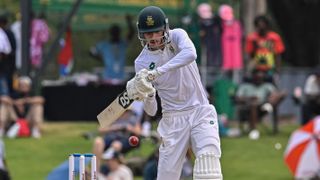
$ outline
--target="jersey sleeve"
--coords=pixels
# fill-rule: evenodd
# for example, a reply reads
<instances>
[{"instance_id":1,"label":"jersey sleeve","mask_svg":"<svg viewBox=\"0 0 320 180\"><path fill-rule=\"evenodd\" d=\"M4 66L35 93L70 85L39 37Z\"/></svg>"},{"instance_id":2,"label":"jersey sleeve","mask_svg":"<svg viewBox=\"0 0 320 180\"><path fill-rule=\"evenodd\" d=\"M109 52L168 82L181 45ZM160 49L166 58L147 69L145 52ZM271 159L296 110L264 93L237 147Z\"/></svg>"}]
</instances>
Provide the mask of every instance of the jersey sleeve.
<instances>
[{"instance_id":1,"label":"jersey sleeve","mask_svg":"<svg viewBox=\"0 0 320 180\"><path fill-rule=\"evenodd\" d=\"M165 64L160 67L156 69L162 74L166 73L167 72L184 66L189 64L194 61L197 57L195 46L189 37L187 33L187 32L182 29L173 29L171 35L171 39L172 43L176 44L178 49L178 53L171 59Z\"/></svg>"}]
</instances>

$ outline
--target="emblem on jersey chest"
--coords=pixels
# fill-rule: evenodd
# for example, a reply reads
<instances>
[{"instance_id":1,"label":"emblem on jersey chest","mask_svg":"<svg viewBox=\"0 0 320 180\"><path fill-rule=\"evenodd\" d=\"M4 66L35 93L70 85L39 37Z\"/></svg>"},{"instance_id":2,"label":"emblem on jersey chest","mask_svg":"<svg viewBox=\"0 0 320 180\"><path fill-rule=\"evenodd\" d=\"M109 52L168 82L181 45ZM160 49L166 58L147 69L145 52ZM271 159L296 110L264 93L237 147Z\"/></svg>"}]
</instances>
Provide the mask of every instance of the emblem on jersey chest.
<instances>
[{"instance_id":1,"label":"emblem on jersey chest","mask_svg":"<svg viewBox=\"0 0 320 180\"><path fill-rule=\"evenodd\" d=\"M153 70L155 67L155 63L153 62L151 62L149 66L149 70Z\"/></svg>"}]
</instances>

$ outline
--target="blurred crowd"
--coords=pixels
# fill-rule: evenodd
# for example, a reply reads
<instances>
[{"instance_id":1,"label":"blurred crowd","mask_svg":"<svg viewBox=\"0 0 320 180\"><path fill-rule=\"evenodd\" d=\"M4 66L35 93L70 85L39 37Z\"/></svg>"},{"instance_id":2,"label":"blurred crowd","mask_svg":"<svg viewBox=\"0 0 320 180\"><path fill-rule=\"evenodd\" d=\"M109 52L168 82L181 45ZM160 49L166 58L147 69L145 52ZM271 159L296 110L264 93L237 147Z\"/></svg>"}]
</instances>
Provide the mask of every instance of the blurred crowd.
<instances>
[{"instance_id":1,"label":"blurred crowd","mask_svg":"<svg viewBox=\"0 0 320 180\"><path fill-rule=\"evenodd\" d=\"M301 105L301 117L297 117L302 126L318 114L319 100L319 84L318 76L319 70L317 69L310 73L305 82L304 87L297 87L292 94L285 89L281 89L280 85L281 65L283 62L285 47L280 34L273 30L272 22L267 15L259 15L255 17L253 23L255 30L244 35L243 27L240 21L235 17L232 7L225 4L220 6L217 13L214 13L210 4L203 3L198 6L197 11L199 19L201 42L201 49L202 53L201 60L209 69L213 67L213 70L220 73L211 85L210 99L215 106L219 115L220 123L220 134L223 136L237 136L248 133L249 139L257 139L261 136L256 124L264 121L271 123L273 128L274 133L278 133L278 128L279 118L278 109L283 100L288 97L295 100L296 104ZM241 126L235 129L229 127L230 120L237 120Z\"/></svg>"},{"instance_id":2,"label":"blurred crowd","mask_svg":"<svg viewBox=\"0 0 320 180\"><path fill-rule=\"evenodd\" d=\"M44 98L40 96L36 96L32 90L32 79L27 75L21 74L20 70L22 65L21 54L21 26L20 15L17 13L16 20L10 25L8 22L8 14L0 14L0 97L0 137L6 136L10 138L19 137L26 137L31 136L35 138L41 138L41 131L40 127L43 121L43 110ZM42 15L36 16L32 12L31 17L30 56L30 62L32 70L38 69L41 67L43 46L49 40L49 29Z\"/></svg>"},{"instance_id":3,"label":"blurred crowd","mask_svg":"<svg viewBox=\"0 0 320 180\"><path fill-rule=\"evenodd\" d=\"M44 98L40 96L36 96L32 91L32 79L26 75L19 73L22 66L21 53L21 26L20 15L18 14L15 22L9 25L8 14L1 14L0 17L0 179L6 180L10 179L8 168L6 164L5 149L2 139L4 137L12 138L21 137L32 137L37 139L41 138L41 126L44 118L43 113ZM42 62L42 51L44 43L48 42L49 34L49 29L45 21L42 17L36 17L32 13L31 18L30 55L30 62L33 70L39 69Z\"/></svg>"},{"instance_id":4,"label":"blurred crowd","mask_svg":"<svg viewBox=\"0 0 320 180\"><path fill-rule=\"evenodd\" d=\"M255 28L253 32L245 34L241 21L237 19L231 6L226 4L222 4L215 13L209 3L200 3L197 8L197 23L200 29L201 46L201 56L200 65L208 70L208 74L202 74L202 76L215 72L216 76L211 85L207 85L210 91L209 93L211 102L215 105L220 121L220 134L223 136L238 136L244 133L248 133L250 139L258 139L260 135L257 124L267 117L274 123L278 123L277 107L282 101L286 97L287 93L279 87L279 78L281 71L281 59L285 49L284 44L280 35L272 29L272 24L268 16L262 14L255 17L252 23ZM230 128L228 123L234 120L239 121L240 128ZM275 127L274 132L278 131Z\"/></svg>"}]
</instances>

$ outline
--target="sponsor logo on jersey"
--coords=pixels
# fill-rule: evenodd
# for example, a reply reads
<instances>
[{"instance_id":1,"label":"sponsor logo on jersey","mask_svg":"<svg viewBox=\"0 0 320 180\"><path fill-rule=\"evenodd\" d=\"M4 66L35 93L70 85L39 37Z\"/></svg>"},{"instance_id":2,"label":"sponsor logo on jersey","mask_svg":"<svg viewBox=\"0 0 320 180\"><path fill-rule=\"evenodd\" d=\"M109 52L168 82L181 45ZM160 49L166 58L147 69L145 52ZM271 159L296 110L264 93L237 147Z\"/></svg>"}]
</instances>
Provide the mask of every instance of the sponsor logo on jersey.
<instances>
[{"instance_id":1,"label":"sponsor logo on jersey","mask_svg":"<svg viewBox=\"0 0 320 180\"><path fill-rule=\"evenodd\" d=\"M155 63L153 62L151 62L149 66L149 70L153 70L155 67Z\"/></svg>"},{"instance_id":2,"label":"sponsor logo on jersey","mask_svg":"<svg viewBox=\"0 0 320 180\"><path fill-rule=\"evenodd\" d=\"M213 125L214 123L213 119L212 121L211 119L210 124Z\"/></svg>"},{"instance_id":3,"label":"sponsor logo on jersey","mask_svg":"<svg viewBox=\"0 0 320 180\"><path fill-rule=\"evenodd\" d=\"M133 100L128 97L128 95L127 91L124 91L124 92L120 94L118 100L119 100L119 104L125 109L127 108L132 104Z\"/></svg>"}]
</instances>

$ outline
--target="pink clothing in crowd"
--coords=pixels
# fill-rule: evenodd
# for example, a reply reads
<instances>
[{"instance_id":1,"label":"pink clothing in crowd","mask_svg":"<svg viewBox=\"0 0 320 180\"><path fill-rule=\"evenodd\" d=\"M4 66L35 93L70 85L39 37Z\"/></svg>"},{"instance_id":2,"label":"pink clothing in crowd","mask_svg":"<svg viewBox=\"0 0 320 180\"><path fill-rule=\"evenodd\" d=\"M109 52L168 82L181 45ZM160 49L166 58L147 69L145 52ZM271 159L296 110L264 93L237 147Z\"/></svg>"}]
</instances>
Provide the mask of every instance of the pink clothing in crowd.
<instances>
[{"instance_id":1,"label":"pink clothing in crowd","mask_svg":"<svg viewBox=\"0 0 320 180\"><path fill-rule=\"evenodd\" d=\"M223 24L222 43L223 64L223 69L226 70L238 70L243 68L242 51L241 41L242 39L242 29L239 21L237 20L233 20L229 21L223 21L222 26Z\"/></svg>"},{"instance_id":2,"label":"pink clothing in crowd","mask_svg":"<svg viewBox=\"0 0 320 180\"><path fill-rule=\"evenodd\" d=\"M49 39L49 29L45 21L41 19L34 19L33 21L32 19L31 30L31 35L30 50L31 62L32 66L36 68L40 68L42 61L43 46Z\"/></svg>"}]
</instances>

